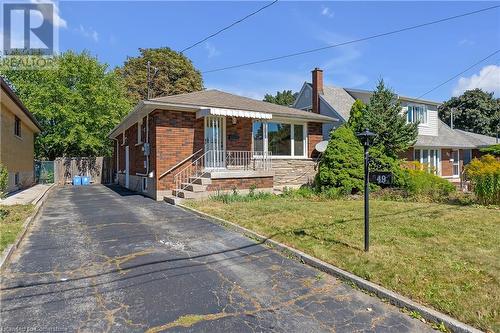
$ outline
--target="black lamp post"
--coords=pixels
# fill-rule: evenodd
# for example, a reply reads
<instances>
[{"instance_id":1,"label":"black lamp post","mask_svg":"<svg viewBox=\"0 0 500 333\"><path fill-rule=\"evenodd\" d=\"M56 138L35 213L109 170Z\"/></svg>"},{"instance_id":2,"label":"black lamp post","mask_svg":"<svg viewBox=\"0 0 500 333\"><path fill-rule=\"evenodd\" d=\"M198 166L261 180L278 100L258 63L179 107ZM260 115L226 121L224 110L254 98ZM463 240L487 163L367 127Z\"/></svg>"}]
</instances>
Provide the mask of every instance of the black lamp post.
<instances>
[{"instance_id":1,"label":"black lamp post","mask_svg":"<svg viewBox=\"0 0 500 333\"><path fill-rule=\"evenodd\" d=\"M366 252L369 251L369 153L370 139L374 137L377 134L370 132L367 128L362 132L357 134L357 136L361 141L364 147L364 209L364 249Z\"/></svg>"}]
</instances>

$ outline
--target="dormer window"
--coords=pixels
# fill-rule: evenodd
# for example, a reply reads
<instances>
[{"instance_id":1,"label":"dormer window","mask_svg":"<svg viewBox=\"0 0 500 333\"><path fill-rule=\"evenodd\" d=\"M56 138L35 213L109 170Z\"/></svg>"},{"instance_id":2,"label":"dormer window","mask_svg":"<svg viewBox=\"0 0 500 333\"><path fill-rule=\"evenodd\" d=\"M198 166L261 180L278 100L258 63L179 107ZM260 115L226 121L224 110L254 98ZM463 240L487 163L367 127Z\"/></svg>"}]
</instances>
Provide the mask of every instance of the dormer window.
<instances>
[{"instance_id":1,"label":"dormer window","mask_svg":"<svg viewBox=\"0 0 500 333\"><path fill-rule=\"evenodd\" d=\"M408 105L407 117L407 121L410 123L415 123L419 122L421 124L427 124L428 119L427 107L424 105Z\"/></svg>"}]
</instances>

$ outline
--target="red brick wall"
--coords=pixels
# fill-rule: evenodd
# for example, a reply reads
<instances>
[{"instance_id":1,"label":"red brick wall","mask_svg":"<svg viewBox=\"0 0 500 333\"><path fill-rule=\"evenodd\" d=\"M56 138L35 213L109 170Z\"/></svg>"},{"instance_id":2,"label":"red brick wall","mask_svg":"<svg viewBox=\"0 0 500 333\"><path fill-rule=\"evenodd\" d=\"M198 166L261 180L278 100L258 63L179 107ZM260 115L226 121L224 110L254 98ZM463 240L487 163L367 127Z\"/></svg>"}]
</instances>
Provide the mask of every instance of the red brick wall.
<instances>
[{"instance_id":1,"label":"red brick wall","mask_svg":"<svg viewBox=\"0 0 500 333\"><path fill-rule=\"evenodd\" d=\"M213 179L211 184L207 186L207 191L227 190L231 190L235 189L240 190L250 189L251 187L260 188L273 188L273 178L271 175L270 177L244 178L215 179Z\"/></svg>"},{"instance_id":2,"label":"red brick wall","mask_svg":"<svg viewBox=\"0 0 500 333\"><path fill-rule=\"evenodd\" d=\"M125 147L123 137L124 136L120 135L118 136L119 144L119 171L124 171L125 169Z\"/></svg>"},{"instance_id":3,"label":"red brick wall","mask_svg":"<svg viewBox=\"0 0 500 333\"><path fill-rule=\"evenodd\" d=\"M407 151L400 154L399 157L408 161L413 161L414 159L414 148L412 147L410 147Z\"/></svg>"},{"instance_id":4,"label":"red brick wall","mask_svg":"<svg viewBox=\"0 0 500 333\"><path fill-rule=\"evenodd\" d=\"M472 158L479 158L483 155L485 154L483 153L481 153L479 149L472 149Z\"/></svg>"},{"instance_id":5,"label":"red brick wall","mask_svg":"<svg viewBox=\"0 0 500 333\"><path fill-rule=\"evenodd\" d=\"M154 119L155 135L155 166L157 182L157 190L168 190L173 188L174 182L174 175L184 167L180 165L176 170L160 179L157 178L163 173L184 159L188 157L203 147L204 137L204 123L202 118L196 120L196 114L193 112L187 112L160 110L156 110L151 114ZM190 161L185 162L190 164Z\"/></svg>"},{"instance_id":6,"label":"red brick wall","mask_svg":"<svg viewBox=\"0 0 500 333\"><path fill-rule=\"evenodd\" d=\"M322 124L320 123L313 123L309 122L307 126L308 130L308 153L310 158L318 157L318 153L319 152L315 151L315 145L323 140L322 129Z\"/></svg>"},{"instance_id":7,"label":"red brick wall","mask_svg":"<svg viewBox=\"0 0 500 333\"><path fill-rule=\"evenodd\" d=\"M125 131L125 140L123 140L122 134L117 136L118 142L118 170L122 172L125 171L125 148L128 144L129 148L129 158L130 174L134 175L137 173L145 173L146 169L144 165L144 162L146 159L142 150L142 145L137 145L137 122ZM114 141L113 156L113 160L114 170L116 170L116 141ZM144 118L143 123L143 134L142 141L146 140L145 139L145 126L146 118Z\"/></svg>"},{"instance_id":8,"label":"red brick wall","mask_svg":"<svg viewBox=\"0 0 500 333\"><path fill-rule=\"evenodd\" d=\"M242 118L236 118L236 125L233 125L231 117L226 118L226 150L245 151L252 151L252 119Z\"/></svg>"}]
</instances>

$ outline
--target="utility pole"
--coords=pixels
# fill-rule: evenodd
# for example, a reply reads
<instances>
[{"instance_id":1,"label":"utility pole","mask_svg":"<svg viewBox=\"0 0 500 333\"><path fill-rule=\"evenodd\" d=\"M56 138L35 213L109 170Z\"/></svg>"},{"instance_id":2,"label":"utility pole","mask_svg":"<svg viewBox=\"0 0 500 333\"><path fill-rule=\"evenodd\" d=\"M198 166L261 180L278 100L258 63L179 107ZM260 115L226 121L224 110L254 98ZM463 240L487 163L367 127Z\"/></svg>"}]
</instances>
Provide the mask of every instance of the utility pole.
<instances>
[{"instance_id":1,"label":"utility pole","mask_svg":"<svg viewBox=\"0 0 500 333\"><path fill-rule=\"evenodd\" d=\"M450 116L450 126L452 130L454 128L453 121L453 115L455 110L456 109L452 107L450 113L451 113Z\"/></svg>"},{"instance_id":2,"label":"utility pole","mask_svg":"<svg viewBox=\"0 0 500 333\"><path fill-rule=\"evenodd\" d=\"M147 98L148 100L152 98L152 96L153 98L151 89L152 87L152 81L157 74L158 72L158 68L156 67L152 67L153 71L153 73L151 73L151 62L149 61L147 61Z\"/></svg>"}]
</instances>

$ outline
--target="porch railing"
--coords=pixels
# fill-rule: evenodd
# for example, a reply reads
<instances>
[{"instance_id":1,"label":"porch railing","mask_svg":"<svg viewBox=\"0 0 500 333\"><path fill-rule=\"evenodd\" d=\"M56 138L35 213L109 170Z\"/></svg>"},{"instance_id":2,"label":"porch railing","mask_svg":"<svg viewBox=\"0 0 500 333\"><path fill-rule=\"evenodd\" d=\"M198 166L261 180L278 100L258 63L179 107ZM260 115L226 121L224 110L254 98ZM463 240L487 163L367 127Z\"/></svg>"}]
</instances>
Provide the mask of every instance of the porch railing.
<instances>
[{"instance_id":1,"label":"porch railing","mask_svg":"<svg viewBox=\"0 0 500 333\"><path fill-rule=\"evenodd\" d=\"M246 170L269 170L272 168L271 159L271 152L253 151L225 151L225 168L229 169Z\"/></svg>"},{"instance_id":2,"label":"porch railing","mask_svg":"<svg viewBox=\"0 0 500 333\"><path fill-rule=\"evenodd\" d=\"M187 185L182 185L189 182L189 178L194 177L199 178L203 175L204 171L204 167L207 155L209 155L211 151L207 151L197 158L190 164L185 167L174 175L174 179L175 189L179 189L181 190L185 189Z\"/></svg>"},{"instance_id":3,"label":"porch railing","mask_svg":"<svg viewBox=\"0 0 500 333\"><path fill-rule=\"evenodd\" d=\"M174 175L174 179L175 189L184 190L188 184L203 176L207 172L224 169L231 170L241 170L245 171L254 170L272 170L272 161L270 152L254 151L222 151L215 153L211 150L208 150ZM191 182L188 179L193 178Z\"/></svg>"}]
</instances>

